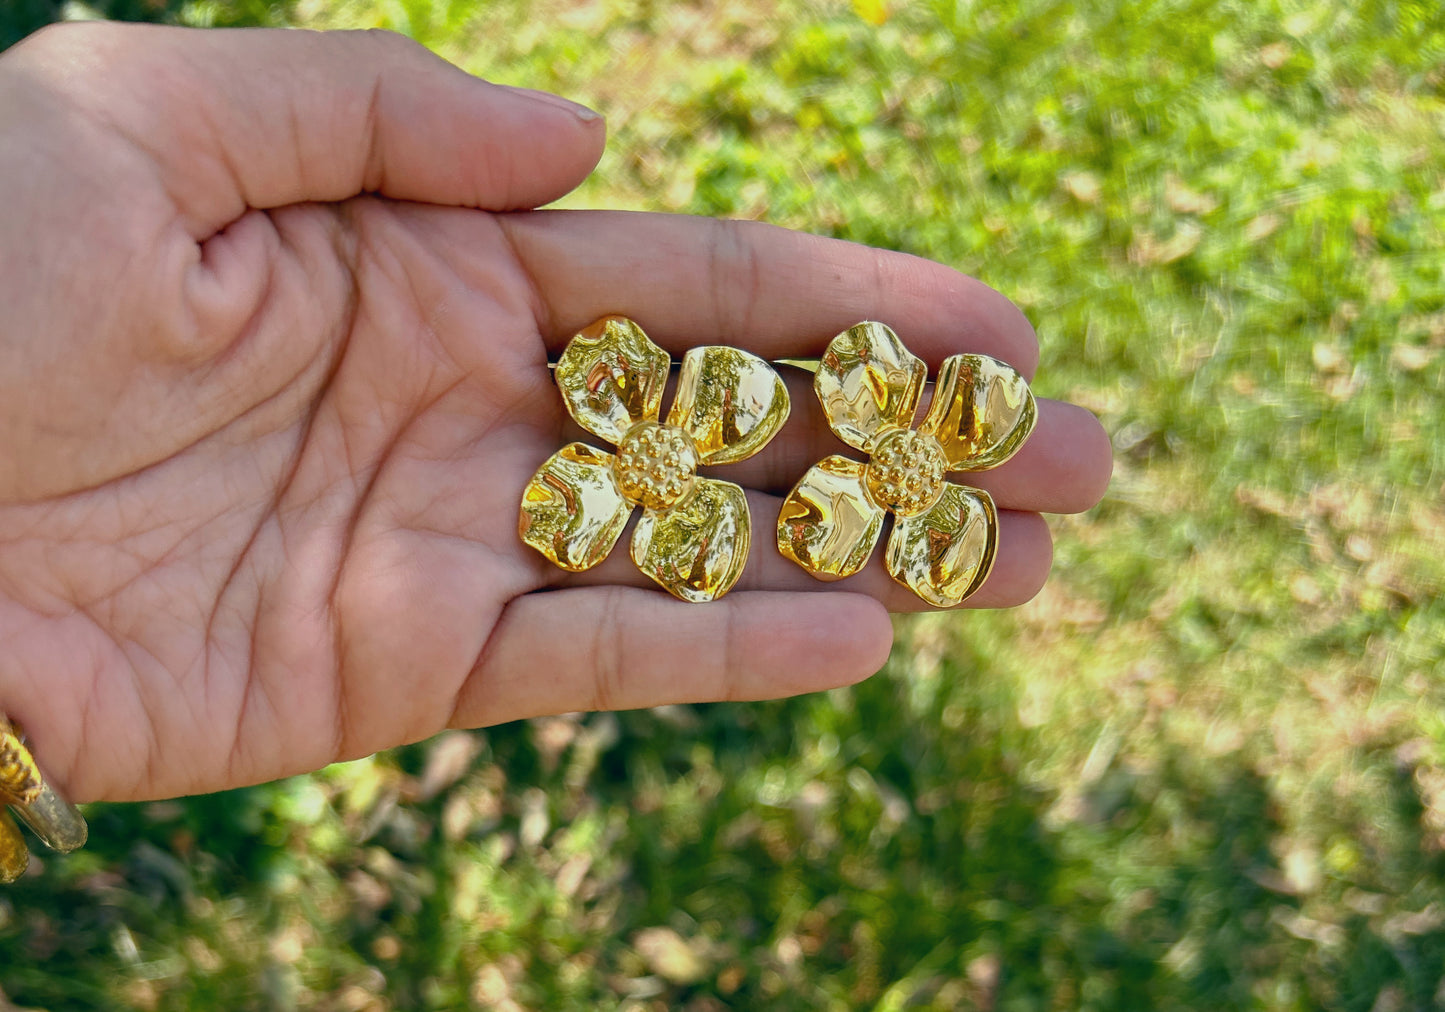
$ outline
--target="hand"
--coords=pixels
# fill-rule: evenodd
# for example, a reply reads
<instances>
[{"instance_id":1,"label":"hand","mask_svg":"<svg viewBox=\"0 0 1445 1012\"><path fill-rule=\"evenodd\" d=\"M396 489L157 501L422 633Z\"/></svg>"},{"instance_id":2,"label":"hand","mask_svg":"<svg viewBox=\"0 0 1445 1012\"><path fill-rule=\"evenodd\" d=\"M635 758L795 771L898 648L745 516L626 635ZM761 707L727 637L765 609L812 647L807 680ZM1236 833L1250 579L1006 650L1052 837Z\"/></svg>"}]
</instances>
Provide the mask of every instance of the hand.
<instances>
[{"instance_id":1,"label":"hand","mask_svg":"<svg viewBox=\"0 0 1445 1012\"><path fill-rule=\"evenodd\" d=\"M918 605L875 564L842 586L819 584L776 554L772 535L779 499L809 464L838 449L805 382L795 383L793 418L768 450L725 474L753 491L754 552L737 590L716 605L686 605L651 587L621 550L588 574L563 574L517 538L519 493L535 468L568 437L568 423L546 365L575 331L605 313L630 315L675 356L696 343L737 344L769 358L816 356L831 335L862 319L883 319L932 365L960 349L987 352L1030 373L1038 356L1032 328L1009 302L981 284L933 263L753 224L645 214L528 211L571 190L595 166L605 139L601 119L554 96L486 84L390 34L198 31L94 24L48 29L0 57L0 706L24 724L49 775L76 800L149 798L228 788L304 771L458 727L579 709L783 695L854 682L882 665L892 640L886 611ZM1016 605L1037 592L1050 566L1050 535L1038 512L1088 509L1108 481L1108 444L1096 420L1079 408L1042 401L1038 431L1016 459L982 478L1003 509L998 567L973 604Z\"/></svg>"}]
</instances>

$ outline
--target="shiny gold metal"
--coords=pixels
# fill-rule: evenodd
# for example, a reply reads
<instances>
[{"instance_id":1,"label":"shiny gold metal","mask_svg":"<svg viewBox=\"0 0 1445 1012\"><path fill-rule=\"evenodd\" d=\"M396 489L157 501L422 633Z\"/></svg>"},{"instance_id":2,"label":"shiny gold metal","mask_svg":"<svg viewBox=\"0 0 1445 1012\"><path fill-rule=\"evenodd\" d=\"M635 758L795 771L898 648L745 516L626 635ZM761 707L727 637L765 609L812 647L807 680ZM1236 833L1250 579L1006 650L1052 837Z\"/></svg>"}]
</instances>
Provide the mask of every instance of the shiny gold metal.
<instances>
[{"instance_id":1,"label":"shiny gold metal","mask_svg":"<svg viewBox=\"0 0 1445 1012\"><path fill-rule=\"evenodd\" d=\"M28 868L30 856L24 838L18 827L5 811L0 807L0 884L6 884L16 881Z\"/></svg>"},{"instance_id":2,"label":"shiny gold metal","mask_svg":"<svg viewBox=\"0 0 1445 1012\"><path fill-rule=\"evenodd\" d=\"M610 553L625 525L632 509L613 477L614 456L581 443L571 443L548 459L530 480L523 494L519 531L522 541L546 555L554 564L570 571L581 571L596 565Z\"/></svg>"},{"instance_id":3,"label":"shiny gold metal","mask_svg":"<svg viewBox=\"0 0 1445 1012\"><path fill-rule=\"evenodd\" d=\"M631 556L640 570L674 595L689 602L710 602L725 593L736 583L746 562L751 542L750 516L744 490L733 483L699 477L693 494L682 503L667 510L644 510L631 542Z\"/></svg>"},{"instance_id":4,"label":"shiny gold metal","mask_svg":"<svg viewBox=\"0 0 1445 1012\"><path fill-rule=\"evenodd\" d=\"M892 577L935 607L953 607L980 588L991 570L997 550L997 511L988 492L948 483L937 503L925 512L912 517L897 516L885 553L886 568Z\"/></svg>"},{"instance_id":5,"label":"shiny gold metal","mask_svg":"<svg viewBox=\"0 0 1445 1012\"><path fill-rule=\"evenodd\" d=\"M810 469L784 500L777 529L778 550L820 579L836 579L855 573L865 564L879 535L885 511L896 516L884 558L890 575L931 605L951 608L975 592L987 578L997 553L998 521L996 506L986 491L947 482L948 471L982 471L1000 465L1018 451L1034 428L1037 407L1025 379L1008 365L983 355L956 355L942 363L929 412L917 430L911 428L926 376L925 365L905 348L891 329L881 323L860 323L834 338L826 351L815 375L815 389L832 430L853 448L869 452L867 463L833 455Z\"/></svg>"},{"instance_id":6,"label":"shiny gold metal","mask_svg":"<svg viewBox=\"0 0 1445 1012\"><path fill-rule=\"evenodd\" d=\"M624 438L618 449L616 473L621 492L630 501L651 509L668 509L686 497L694 487L699 454L688 433L674 426L650 422L639 422Z\"/></svg>"},{"instance_id":7,"label":"shiny gold metal","mask_svg":"<svg viewBox=\"0 0 1445 1012\"><path fill-rule=\"evenodd\" d=\"M1032 432L1036 423L1036 405L1025 379L1012 368L990 357L979 355L956 355L944 360L937 376L933 401L919 431L935 437L942 447L951 469L978 471L994 468L1013 456Z\"/></svg>"},{"instance_id":8,"label":"shiny gold metal","mask_svg":"<svg viewBox=\"0 0 1445 1012\"><path fill-rule=\"evenodd\" d=\"M632 537L632 558L645 574L684 601L709 601L726 593L737 581L749 552L751 529L746 497L737 485L697 476L698 466L738 462L758 452L778 433L790 412L786 386L767 362L749 353L721 346L690 349L683 358L676 396L664 423L659 421L661 399L670 360L633 321L609 316L580 332L565 349L554 373L566 408L581 426L618 446L616 455L575 442L544 461L523 492L519 522L520 538L562 568L577 571L596 565L611 552L634 506L645 510Z\"/></svg>"},{"instance_id":9,"label":"shiny gold metal","mask_svg":"<svg viewBox=\"0 0 1445 1012\"><path fill-rule=\"evenodd\" d=\"M823 580L841 579L860 570L871 554L882 529L885 511L873 501L864 484L865 464L834 454L810 468L785 501L780 512L777 530L777 543L782 554Z\"/></svg>"},{"instance_id":10,"label":"shiny gold metal","mask_svg":"<svg viewBox=\"0 0 1445 1012\"><path fill-rule=\"evenodd\" d=\"M2 809L6 804L51 849L67 853L84 845L88 833L85 821L76 807L61 797L43 776L17 727L0 715L0 882L14 881L28 867L29 855L19 829Z\"/></svg>"},{"instance_id":11,"label":"shiny gold metal","mask_svg":"<svg viewBox=\"0 0 1445 1012\"><path fill-rule=\"evenodd\" d=\"M865 474L866 486L873 499L885 508L901 517L914 516L931 508L943 493L945 485L944 476L947 468L943 449L932 436L906 429L886 431L875 443Z\"/></svg>"},{"instance_id":12,"label":"shiny gold metal","mask_svg":"<svg viewBox=\"0 0 1445 1012\"><path fill-rule=\"evenodd\" d=\"M878 322L863 322L838 335L829 343L815 374L814 388L831 428L840 439L857 450L868 450L872 438L883 429L910 427L926 380L926 365L908 351L890 328Z\"/></svg>"},{"instance_id":13,"label":"shiny gold metal","mask_svg":"<svg viewBox=\"0 0 1445 1012\"><path fill-rule=\"evenodd\" d=\"M646 419L656 420L669 370L668 353L657 347L633 321L613 316L598 320L573 337L556 365L555 379L571 416L586 430L616 446L636 422Z\"/></svg>"},{"instance_id":14,"label":"shiny gold metal","mask_svg":"<svg viewBox=\"0 0 1445 1012\"><path fill-rule=\"evenodd\" d=\"M675 398L666 418L669 425L680 427L692 436L701 462L707 466L731 463L752 457L779 432L790 411L786 386L773 367L758 357L731 347L711 346L691 349L684 355Z\"/></svg>"}]
</instances>

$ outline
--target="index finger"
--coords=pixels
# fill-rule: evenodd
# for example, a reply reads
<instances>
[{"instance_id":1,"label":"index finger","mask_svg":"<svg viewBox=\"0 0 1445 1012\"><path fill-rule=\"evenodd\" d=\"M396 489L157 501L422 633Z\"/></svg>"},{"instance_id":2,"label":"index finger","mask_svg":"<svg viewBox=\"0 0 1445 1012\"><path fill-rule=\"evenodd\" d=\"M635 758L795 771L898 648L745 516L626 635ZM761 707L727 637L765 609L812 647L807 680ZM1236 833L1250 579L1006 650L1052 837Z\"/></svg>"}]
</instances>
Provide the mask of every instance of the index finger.
<instances>
[{"instance_id":1,"label":"index finger","mask_svg":"<svg viewBox=\"0 0 1445 1012\"><path fill-rule=\"evenodd\" d=\"M818 357L831 337L862 320L878 320L894 328L911 351L933 366L951 353L970 352L992 355L1031 377L1038 361L1038 343L1032 326L1012 302L984 283L936 262L755 222L621 211L544 211L499 217L549 316L543 322L550 351L557 353L573 334L600 316L613 313L632 317L656 342L675 355L698 344L725 344L746 348L767 358Z\"/></svg>"}]
</instances>

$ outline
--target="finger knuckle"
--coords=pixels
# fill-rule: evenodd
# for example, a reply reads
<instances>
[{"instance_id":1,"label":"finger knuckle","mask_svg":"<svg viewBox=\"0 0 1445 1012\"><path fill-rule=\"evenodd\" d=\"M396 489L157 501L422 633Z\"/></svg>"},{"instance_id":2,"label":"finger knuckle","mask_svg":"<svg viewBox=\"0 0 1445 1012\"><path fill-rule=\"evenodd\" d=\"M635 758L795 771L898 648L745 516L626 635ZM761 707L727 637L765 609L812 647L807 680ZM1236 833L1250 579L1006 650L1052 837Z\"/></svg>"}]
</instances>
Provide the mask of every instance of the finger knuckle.
<instances>
[{"instance_id":1,"label":"finger knuckle","mask_svg":"<svg viewBox=\"0 0 1445 1012\"><path fill-rule=\"evenodd\" d=\"M379 52L395 59L409 59L424 54L429 55L429 51L421 44L409 37L393 30L382 28L368 28L342 34L359 40L365 45L375 48Z\"/></svg>"},{"instance_id":2,"label":"finger knuckle","mask_svg":"<svg viewBox=\"0 0 1445 1012\"><path fill-rule=\"evenodd\" d=\"M729 342L738 342L744 339L751 329L752 307L758 300L761 283L759 259L750 230L756 223L730 219L715 219L707 241L707 259L711 282L715 316L722 338Z\"/></svg>"},{"instance_id":3,"label":"finger knuckle","mask_svg":"<svg viewBox=\"0 0 1445 1012\"><path fill-rule=\"evenodd\" d=\"M623 700L626 665L626 639L620 614L621 604L617 591L613 589L601 610L593 634L592 653L594 672L591 710L606 711L617 709Z\"/></svg>"}]
</instances>

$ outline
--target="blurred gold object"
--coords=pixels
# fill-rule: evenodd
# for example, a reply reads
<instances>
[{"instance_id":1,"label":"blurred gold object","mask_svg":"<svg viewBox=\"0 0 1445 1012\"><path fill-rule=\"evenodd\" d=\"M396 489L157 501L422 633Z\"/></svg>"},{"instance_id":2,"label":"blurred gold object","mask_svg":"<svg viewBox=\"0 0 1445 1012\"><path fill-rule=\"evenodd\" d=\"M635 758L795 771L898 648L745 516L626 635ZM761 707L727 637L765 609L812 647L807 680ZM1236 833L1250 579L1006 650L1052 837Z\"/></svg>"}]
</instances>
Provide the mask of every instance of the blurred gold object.
<instances>
[{"instance_id":1,"label":"blurred gold object","mask_svg":"<svg viewBox=\"0 0 1445 1012\"><path fill-rule=\"evenodd\" d=\"M519 522L520 538L563 569L580 572L599 563L611 552L634 506L644 509L632 539L631 558L645 574L680 599L697 602L714 600L729 591L743 571L751 541L750 517L744 491L735 484L697 476L698 466L734 463L756 454L777 434L789 414L787 389L771 365L750 353L723 346L695 347L683 356L676 394L664 422L659 420L662 395L670 367L669 357L631 320L613 316L595 322L571 339L554 372L566 408L581 427L618 447L614 455L579 442L566 446L542 464L523 492Z\"/></svg>"},{"instance_id":2,"label":"blurred gold object","mask_svg":"<svg viewBox=\"0 0 1445 1012\"><path fill-rule=\"evenodd\" d=\"M998 512L987 491L947 482L948 471L982 471L1002 464L1021 448L1036 424L1036 404L1024 378L1008 365L983 355L954 355L941 363L929 412L916 430L912 426L927 375L924 363L909 352L889 327L864 321L831 341L815 373L815 390L831 428L848 445L869 455L867 463L834 454L808 470L783 502L777 528L778 550L818 578L832 581L854 574L866 563L880 535L886 512L896 516L884 557L889 574L928 603L942 608L959 604L982 585L993 566L998 542Z\"/></svg>"},{"instance_id":3,"label":"blurred gold object","mask_svg":"<svg viewBox=\"0 0 1445 1012\"><path fill-rule=\"evenodd\" d=\"M0 715L0 806L8 806L51 849L68 852L83 846L87 838L87 829L84 819L75 807L63 799L45 779L24 741L22 734L6 717ZM22 834L8 815L0 808L0 882L10 882L22 875L29 863L29 856Z\"/></svg>"},{"instance_id":4,"label":"blurred gold object","mask_svg":"<svg viewBox=\"0 0 1445 1012\"><path fill-rule=\"evenodd\" d=\"M0 808L0 884L7 884L16 880L24 873L29 864L29 853L19 828L4 810Z\"/></svg>"}]
</instances>

